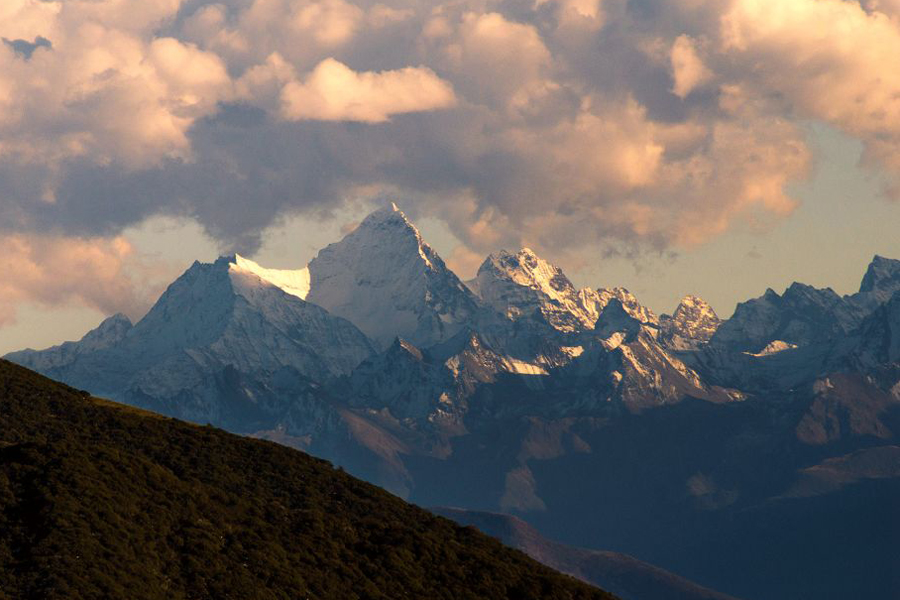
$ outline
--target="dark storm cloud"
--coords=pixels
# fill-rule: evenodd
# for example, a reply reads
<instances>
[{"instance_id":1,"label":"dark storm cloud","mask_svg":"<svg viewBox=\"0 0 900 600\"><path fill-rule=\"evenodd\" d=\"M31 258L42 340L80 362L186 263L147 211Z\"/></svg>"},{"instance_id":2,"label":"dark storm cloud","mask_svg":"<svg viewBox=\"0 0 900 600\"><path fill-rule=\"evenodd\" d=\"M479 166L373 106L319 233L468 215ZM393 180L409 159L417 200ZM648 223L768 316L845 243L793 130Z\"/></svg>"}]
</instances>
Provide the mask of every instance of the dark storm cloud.
<instances>
[{"instance_id":1,"label":"dark storm cloud","mask_svg":"<svg viewBox=\"0 0 900 600\"><path fill-rule=\"evenodd\" d=\"M41 36L37 36L32 43L23 39L10 40L6 38L2 38L3 43L12 48L14 52L27 60L31 58L32 54L39 48L52 48L51 41Z\"/></svg>"}]
</instances>

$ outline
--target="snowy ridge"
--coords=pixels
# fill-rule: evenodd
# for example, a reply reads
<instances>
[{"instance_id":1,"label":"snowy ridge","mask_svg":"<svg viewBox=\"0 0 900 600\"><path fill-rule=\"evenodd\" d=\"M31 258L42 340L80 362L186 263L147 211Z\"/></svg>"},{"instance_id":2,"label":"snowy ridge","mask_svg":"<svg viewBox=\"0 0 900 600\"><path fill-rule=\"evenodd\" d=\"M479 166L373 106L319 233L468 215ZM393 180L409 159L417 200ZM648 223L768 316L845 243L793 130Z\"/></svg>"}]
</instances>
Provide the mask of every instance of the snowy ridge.
<instances>
[{"instance_id":1,"label":"snowy ridge","mask_svg":"<svg viewBox=\"0 0 900 600\"><path fill-rule=\"evenodd\" d=\"M349 322L303 300L259 275L272 275L251 262L236 256L225 256L210 265L196 262L168 288L142 320L126 330L123 319L107 323L77 344L78 358L42 371L77 386L117 399L196 421L227 422L238 429L274 413L286 410L288 398L272 399L269 378L288 369L290 376L320 381L349 372L375 350L367 338ZM53 352L20 357L22 364L38 368ZM127 333L113 336L99 347L94 338L113 325ZM231 398L227 403L223 400L224 389ZM274 278L284 285L285 278Z\"/></svg>"},{"instance_id":2,"label":"snowy ridge","mask_svg":"<svg viewBox=\"0 0 900 600\"><path fill-rule=\"evenodd\" d=\"M658 325L659 319L653 311L642 305L630 291L623 287L615 287L611 288L599 288L595 290L586 287L578 292L586 311L593 315L594 322L611 300L615 299L619 301L626 312L641 323L653 325Z\"/></svg>"},{"instance_id":3,"label":"snowy ridge","mask_svg":"<svg viewBox=\"0 0 900 600\"><path fill-rule=\"evenodd\" d=\"M310 280L308 266L298 270L286 270L270 269L262 267L256 263L235 253L229 270L236 273L250 273L291 295L304 300L309 292Z\"/></svg>"},{"instance_id":4,"label":"snowy ridge","mask_svg":"<svg viewBox=\"0 0 900 600\"><path fill-rule=\"evenodd\" d=\"M600 314L612 299L618 300L626 312L642 323L657 324L659 320L653 312L645 307L625 288L576 289L560 268L539 257L528 247L514 254L504 251L490 255L480 267L475 278L467 283L483 302L514 321L539 315L553 328L563 333L584 332L593 329Z\"/></svg>"}]
</instances>

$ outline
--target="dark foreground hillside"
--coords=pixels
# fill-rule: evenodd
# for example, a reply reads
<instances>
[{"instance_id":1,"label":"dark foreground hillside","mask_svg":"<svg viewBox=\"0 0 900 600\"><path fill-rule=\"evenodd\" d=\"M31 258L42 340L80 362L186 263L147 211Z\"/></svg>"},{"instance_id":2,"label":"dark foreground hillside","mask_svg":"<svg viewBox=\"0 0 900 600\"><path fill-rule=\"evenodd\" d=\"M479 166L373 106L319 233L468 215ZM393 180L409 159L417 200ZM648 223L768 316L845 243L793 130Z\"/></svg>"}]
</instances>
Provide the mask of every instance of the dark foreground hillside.
<instances>
[{"instance_id":1,"label":"dark foreground hillside","mask_svg":"<svg viewBox=\"0 0 900 600\"><path fill-rule=\"evenodd\" d=\"M0 359L0 599L25 598L265 598L566 599L613 598L607 594L555 572L477 532L431 514L302 453L270 443L237 437L209 427L198 427L101 401Z\"/></svg>"}]
</instances>

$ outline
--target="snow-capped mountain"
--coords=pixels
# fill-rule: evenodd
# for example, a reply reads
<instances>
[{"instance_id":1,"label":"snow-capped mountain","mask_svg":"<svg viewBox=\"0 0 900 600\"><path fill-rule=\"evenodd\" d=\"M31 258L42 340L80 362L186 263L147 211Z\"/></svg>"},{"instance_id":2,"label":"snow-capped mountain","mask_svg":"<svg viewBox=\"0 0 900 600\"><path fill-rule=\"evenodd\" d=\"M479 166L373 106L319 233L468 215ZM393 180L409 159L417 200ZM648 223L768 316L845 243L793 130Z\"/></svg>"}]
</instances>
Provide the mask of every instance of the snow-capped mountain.
<instances>
[{"instance_id":1,"label":"snow-capped mountain","mask_svg":"<svg viewBox=\"0 0 900 600\"><path fill-rule=\"evenodd\" d=\"M687 295L681 301L672 315L662 315L659 320L661 338L667 346L677 349L686 349L695 348L701 343L709 341L718 329L722 322L713 309L707 302L697 296Z\"/></svg>"},{"instance_id":2,"label":"snow-capped mountain","mask_svg":"<svg viewBox=\"0 0 900 600\"><path fill-rule=\"evenodd\" d=\"M97 327L86 334L77 342L69 341L44 350L26 349L9 355L10 360L42 372L48 372L54 369L59 369L76 361L84 355L113 346L121 341L133 326L129 318L120 312L106 319Z\"/></svg>"},{"instance_id":3,"label":"snow-capped mountain","mask_svg":"<svg viewBox=\"0 0 900 600\"><path fill-rule=\"evenodd\" d=\"M127 335L122 346L152 362L169 359L174 353L182 352L198 365L222 363L232 366L243 372L275 369L289 365L305 376L320 379L348 372L372 352L372 346L353 324L305 301L264 277L268 273L251 262L236 255L218 259L213 265L196 263L168 288L149 312Z\"/></svg>"},{"instance_id":4,"label":"snow-capped mountain","mask_svg":"<svg viewBox=\"0 0 900 600\"><path fill-rule=\"evenodd\" d=\"M545 378L550 374L544 365L522 361L493 349L476 333L466 330L444 343L422 350L399 338L384 352L363 362L347 380L348 386L345 393L350 397L352 406L378 410L388 410L393 417L417 430L425 428L451 433L458 433L465 430L464 420L469 413L470 401L481 387L495 384L502 379L508 383L517 380L528 386L541 385L533 380ZM493 408L477 406L482 418Z\"/></svg>"},{"instance_id":5,"label":"snow-capped mountain","mask_svg":"<svg viewBox=\"0 0 900 600\"><path fill-rule=\"evenodd\" d=\"M394 204L370 215L352 232L342 240L323 249L309 264L310 288L307 300L351 321L379 345L386 348L398 335L418 346L426 347L451 338L474 319L479 310L477 300L430 246L425 243L418 231Z\"/></svg>"},{"instance_id":6,"label":"snow-capped mountain","mask_svg":"<svg viewBox=\"0 0 900 600\"><path fill-rule=\"evenodd\" d=\"M743 352L760 353L772 342L780 341L789 346L805 346L824 343L843 337L859 327L865 317L900 290L900 261L875 256L869 266L858 293L841 297L830 288L821 289L795 282L781 296L769 288L763 296L739 304L731 318L721 324L710 340L713 345Z\"/></svg>"},{"instance_id":7,"label":"snow-capped mountain","mask_svg":"<svg viewBox=\"0 0 900 600\"><path fill-rule=\"evenodd\" d=\"M711 338L711 343L737 351L756 353L761 351L770 343L777 340L798 346L804 346L833 339L848 332L862 320L860 310L830 289L818 289L794 282L781 296L769 288L761 297L739 304L733 316L722 324Z\"/></svg>"},{"instance_id":8,"label":"snow-capped mountain","mask_svg":"<svg viewBox=\"0 0 900 600\"><path fill-rule=\"evenodd\" d=\"M497 418L534 410L556 415L577 414L618 403L635 412L692 397L726 403L766 389L787 389L855 356L876 356L862 362L895 361L891 343L874 341L887 327L873 317L852 344L845 340L900 287L900 261L875 257L857 294L842 297L831 291L794 283L782 296L769 289L762 297L740 304L732 318L722 322L703 299L686 295L672 315L659 318L624 288L577 289L561 270L526 248L514 254L503 251L490 255L467 286L455 276L395 204L370 214L350 235L320 251L306 269L270 270L236 254L210 264L196 263L168 288L148 314L134 326L121 314L110 318L80 341L45 350L16 352L9 358L80 387L195 420L225 421L238 429L241 411L254 415L253 426L280 426L275 415L284 415L292 397L305 398L306 408L296 409L290 431L314 436L316 427L300 425L300 413L321 424L336 417L315 416L321 396L341 397L348 408L388 415L404 427L466 430L466 420ZM532 389L553 400L524 401ZM524 404L496 401L521 392Z\"/></svg>"},{"instance_id":9,"label":"snow-capped mountain","mask_svg":"<svg viewBox=\"0 0 900 600\"><path fill-rule=\"evenodd\" d=\"M282 410L277 407L260 407L251 388L264 378L288 371L304 379L319 381L347 373L375 351L371 343L353 324L297 297L302 274L263 269L251 261L236 255L221 258L212 264L195 263L166 290L144 318L132 327L120 318L109 320L65 351L76 358L60 363L61 348L10 355L10 359L92 391L194 420L218 421L240 419L238 403L265 412ZM244 383L227 393L241 396L223 403L223 389L240 380Z\"/></svg>"},{"instance_id":10,"label":"snow-capped mountain","mask_svg":"<svg viewBox=\"0 0 900 600\"><path fill-rule=\"evenodd\" d=\"M886 303L878 307L864 320L857 331L842 343L838 345L830 358L832 367L839 370L850 369L870 373L885 366L900 363L900 293L895 293ZM894 391L900 399L900 385Z\"/></svg>"},{"instance_id":11,"label":"snow-capped mountain","mask_svg":"<svg viewBox=\"0 0 900 600\"><path fill-rule=\"evenodd\" d=\"M398 338L387 350L365 361L353 372L348 381L348 390L354 406L377 409L387 409L393 417L402 421L417 422L456 420L461 409L453 392L453 383L451 375L444 365L408 342Z\"/></svg>"},{"instance_id":12,"label":"snow-capped mountain","mask_svg":"<svg viewBox=\"0 0 900 600\"><path fill-rule=\"evenodd\" d=\"M583 298L582 302L599 316L610 301L617 298L625 312L641 323L655 326L659 325L659 318L652 310L642 305L630 291L622 287L614 287L612 288L599 288L595 289L585 288L579 291L579 295Z\"/></svg>"},{"instance_id":13,"label":"snow-capped mountain","mask_svg":"<svg viewBox=\"0 0 900 600\"><path fill-rule=\"evenodd\" d=\"M582 399L575 403L598 407L609 406L611 402L622 406L630 412L638 412L654 407L678 402L688 397L720 402L741 399L741 394L706 385L697 373L668 351L659 341L659 331L656 327L640 321L630 314L619 299L613 298L599 316L594 331L598 339L561 371L561 377Z\"/></svg>"},{"instance_id":14,"label":"snow-capped mountain","mask_svg":"<svg viewBox=\"0 0 900 600\"><path fill-rule=\"evenodd\" d=\"M480 267L475 278L466 283L483 302L514 321L524 318L540 318L558 331L571 332L588 330L592 328L597 317L596 301L586 301L587 296L580 293L560 269L537 256L531 249L525 248L514 254L504 251L490 255Z\"/></svg>"},{"instance_id":15,"label":"snow-capped mountain","mask_svg":"<svg viewBox=\"0 0 900 600\"><path fill-rule=\"evenodd\" d=\"M659 321L653 312L640 304L633 294L624 288L577 289L560 268L539 257L528 247L514 254L504 251L489 255L480 267L475 278L466 283L485 304L514 321L525 319L538 319L560 332L569 333L589 331L593 329L599 315L612 299L618 299L627 312L643 323L655 324Z\"/></svg>"}]
</instances>

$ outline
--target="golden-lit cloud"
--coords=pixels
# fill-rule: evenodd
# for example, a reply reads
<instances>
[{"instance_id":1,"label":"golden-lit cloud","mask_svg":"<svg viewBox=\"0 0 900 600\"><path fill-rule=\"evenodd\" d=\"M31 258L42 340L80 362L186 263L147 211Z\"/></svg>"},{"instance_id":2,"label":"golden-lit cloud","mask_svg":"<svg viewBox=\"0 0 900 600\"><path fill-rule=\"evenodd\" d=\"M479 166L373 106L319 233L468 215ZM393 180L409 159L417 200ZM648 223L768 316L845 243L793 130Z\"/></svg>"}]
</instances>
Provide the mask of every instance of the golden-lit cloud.
<instances>
[{"instance_id":1,"label":"golden-lit cloud","mask_svg":"<svg viewBox=\"0 0 900 600\"><path fill-rule=\"evenodd\" d=\"M784 95L789 101L796 117L817 119L833 125L863 141L865 145L865 160L871 164L887 167L894 176L900 173L900 71L897 67L897 58L900 54L900 23L895 2L868 2L869 12L857 2L841 0L798 0L775 2L756 0L736 0L722 18L722 51L736 62L740 73L766 90Z\"/></svg>"},{"instance_id":2,"label":"golden-lit cloud","mask_svg":"<svg viewBox=\"0 0 900 600\"><path fill-rule=\"evenodd\" d=\"M895 0L661 0L643 8L623 0L538 0L522 3L460 1L381 3L352 0L220 0L213 2L102 0L8 0L0 10L0 118L0 234L42 235L45 231L103 239L154 215L189 216L224 246L252 253L266 228L285 214L329 214L362 194L398 194L419 215L440 218L462 243L452 261L468 269L484 251L525 244L575 258L609 245L652 250L693 247L737 229L763 230L790 216L797 206L791 186L807 178L816 160L805 139L809 123L833 126L864 144L864 163L900 191L900 4Z\"/></svg>"},{"instance_id":3,"label":"golden-lit cloud","mask_svg":"<svg viewBox=\"0 0 900 600\"><path fill-rule=\"evenodd\" d=\"M546 73L553 59L535 26L511 21L498 13L484 13L466 12L460 15L439 15L425 25L425 42L434 48L434 57L440 66L455 75L455 81L470 101L509 108L527 104L531 96L541 93L545 87Z\"/></svg>"},{"instance_id":4,"label":"golden-lit cloud","mask_svg":"<svg viewBox=\"0 0 900 600\"><path fill-rule=\"evenodd\" d=\"M123 0L52 2L17 0L0 15L0 30L11 30L26 40L41 36L48 39L53 46L39 48L26 60L7 45L0 46L0 72L4 83L0 87L0 154L18 161L56 165L63 160L76 157L103 164L117 162L128 168L148 167L167 157L187 158L191 153L187 132L195 121L216 111L217 103L230 94L230 81L224 64L216 55L170 37L154 38L150 32L163 20L174 16L181 2L173 1L134 4Z\"/></svg>"},{"instance_id":5,"label":"golden-lit cloud","mask_svg":"<svg viewBox=\"0 0 900 600\"><path fill-rule=\"evenodd\" d=\"M29 235L15 234L0 237L0 267L5 275L0 281L0 327L14 323L16 315L16 307L25 302L47 307L82 306L96 309L106 314L121 312L139 317L147 307L151 296L159 291L154 286L159 283L155 276L160 274L154 266L140 263L131 245L124 237L102 238L76 238L53 235Z\"/></svg>"},{"instance_id":6,"label":"golden-lit cloud","mask_svg":"<svg viewBox=\"0 0 900 600\"><path fill-rule=\"evenodd\" d=\"M356 121L371 123L387 122L392 115L449 108L454 105L456 100L452 87L426 67L409 67L397 70L378 72L356 72L335 59L325 59L302 81L289 81L281 91L281 116L289 120Z\"/></svg>"},{"instance_id":7,"label":"golden-lit cloud","mask_svg":"<svg viewBox=\"0 0 900 600\"><path fill-rule=\"evenodd\" d=\"M695 40L686 35L680 35L672 46L670 57L674 80L673 93L683 99L699 85L710 79L712 74L704 64L698 54Z\"/></svg>"}]
</instances>

